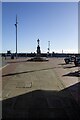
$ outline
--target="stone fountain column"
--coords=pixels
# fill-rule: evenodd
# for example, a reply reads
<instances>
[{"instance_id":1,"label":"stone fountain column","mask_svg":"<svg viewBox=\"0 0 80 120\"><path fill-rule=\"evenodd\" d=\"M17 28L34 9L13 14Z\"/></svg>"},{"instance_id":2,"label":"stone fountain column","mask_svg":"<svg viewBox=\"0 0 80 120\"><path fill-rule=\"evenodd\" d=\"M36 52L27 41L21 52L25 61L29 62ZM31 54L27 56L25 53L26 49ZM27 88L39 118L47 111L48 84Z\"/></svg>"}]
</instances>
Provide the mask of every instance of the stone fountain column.
<instances>
[{"instance_id":1,"label":"stone fountain column","mask_svg":"<svg viewBox=\"0 0 80 120\"><path fill-rule=\"evenodd\" d=\"M41 41L39 39L37 40L38 44L37 49L37 53L36 57L39 57L37 58L41 57L41 52L39 42Z\"/></svg>"}]
</instances>

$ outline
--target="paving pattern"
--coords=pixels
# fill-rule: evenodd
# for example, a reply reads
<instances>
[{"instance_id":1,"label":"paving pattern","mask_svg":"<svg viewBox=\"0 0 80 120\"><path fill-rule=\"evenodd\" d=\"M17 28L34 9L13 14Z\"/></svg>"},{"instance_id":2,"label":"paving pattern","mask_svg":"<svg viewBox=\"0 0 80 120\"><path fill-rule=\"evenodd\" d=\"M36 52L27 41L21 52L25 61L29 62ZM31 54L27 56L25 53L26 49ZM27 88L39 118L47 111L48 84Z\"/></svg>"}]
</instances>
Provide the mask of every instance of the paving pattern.
<instances>
[{"instance_id":1,"label":"paving pattern","mask_svg":"<svg viewBox=\"0 0 80 120\"><path fill-rule=\"evenodd\" d=\"M27 59L9 60L6 61L9 65L2 70L2 103L3 109L2 114L3 118L27 118L25 119L35 118L39 119L40 118L54 118L52 119L58 118L62 118L73 119L77 120L80 119L79 112L79 97L78 93L80 84L79 83L79 77L75 75L77 74L71 74L71 75L68 73L73 73L76 71L78 71L78 67L75 67L73 63L71 64L66 65L64 62L65 61L61 58L50 58L49 61L43 62L27 62Z\"/></svg>"}]
</instances>

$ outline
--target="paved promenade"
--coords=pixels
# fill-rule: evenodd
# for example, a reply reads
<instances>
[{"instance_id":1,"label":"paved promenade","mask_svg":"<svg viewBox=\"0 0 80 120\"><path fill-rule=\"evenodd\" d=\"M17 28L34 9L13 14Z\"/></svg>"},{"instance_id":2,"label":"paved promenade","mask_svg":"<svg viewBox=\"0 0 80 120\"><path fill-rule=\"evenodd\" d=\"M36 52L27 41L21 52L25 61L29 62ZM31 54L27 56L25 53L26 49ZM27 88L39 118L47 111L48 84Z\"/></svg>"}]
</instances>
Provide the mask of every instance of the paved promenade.
<instances>
[{"instance_id":1,"label":"paved promenade","mask_svg":"<svg viewBox=\"0 0 80 120\"><path fill-rule=\"evenodd\" d=\"M33 118L54 118L52 119L59 118L75 118L76 120L79 119L79 94L79 85L80 87L79 80L79 72L78 67L75 67L73 63L71 64L65 64L63 59L61 58L49 58L49 61L43 62L27 62L27 58L23 59L22 57L22 59L6 60L6 61L8 65L2 69L2 89L3 109L3 118L28 118L26 119Z\"/></svg>"}]
</instances>

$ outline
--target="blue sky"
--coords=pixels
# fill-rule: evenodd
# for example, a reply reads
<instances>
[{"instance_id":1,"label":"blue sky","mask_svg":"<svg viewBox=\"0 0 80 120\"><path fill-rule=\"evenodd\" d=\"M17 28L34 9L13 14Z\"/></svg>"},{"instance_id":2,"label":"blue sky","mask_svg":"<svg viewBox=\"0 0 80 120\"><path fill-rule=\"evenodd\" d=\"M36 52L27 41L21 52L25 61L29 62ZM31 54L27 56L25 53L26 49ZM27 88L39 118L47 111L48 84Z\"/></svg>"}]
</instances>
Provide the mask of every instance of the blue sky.
<instances>
[{"instance_id":1,"label":"blue sky","mask_svg":"<svg viewBox=\"0 0 80 120\"><path fill-rule=\"evenodd\" d=\"M41 52L47 52L48 45L48 41L50 41L50 52L62 52L63 49L63 52L77 52L78 48L78 3L76 2L36 2L38 3L34 2L17 2L5 2L3 3L2 4L2 52L6 52L7 50L11 50L11 52L15 52L16 45L15 26L14 26L16 18L16 13L18 17L18 52L27 52L25 53L32 52L36 52L37 42L37 40L39 37L40 41Z\"/></svg>"}]
</instances>

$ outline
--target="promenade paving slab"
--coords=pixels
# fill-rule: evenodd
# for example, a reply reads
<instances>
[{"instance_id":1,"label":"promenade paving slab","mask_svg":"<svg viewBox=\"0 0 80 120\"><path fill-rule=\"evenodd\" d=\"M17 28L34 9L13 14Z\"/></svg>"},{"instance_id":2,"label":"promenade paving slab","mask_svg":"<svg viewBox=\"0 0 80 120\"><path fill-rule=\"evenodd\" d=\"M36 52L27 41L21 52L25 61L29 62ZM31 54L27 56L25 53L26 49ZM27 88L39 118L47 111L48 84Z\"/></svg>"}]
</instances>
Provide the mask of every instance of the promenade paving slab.
<instances>
[{"instance_id":1,"label":"promenade paving slab","mask_svg":"<svg viewBox=\"0 0 80 120\"><path fill-rule=\"evenodd\" d=\"M68 73L78 71L78 67L75 67L73 63L68 65L65 65L64 60L61 58L49 58L49 61L43 62L27 62L27 58L25 59L11 60L7 60L8 66L2 70L2 86L3 86L2 90L3 108L3 118L28 118L26 119L33 118L75 118L79 119L80 118L79 114L78 97L79 99L77 86L76 88L75 86L79 85L79 79L76 75L74 76L73 77L73 73L70 77ZM76 99L75 97L76 95Z\"/></svg>"}]
</instances>

